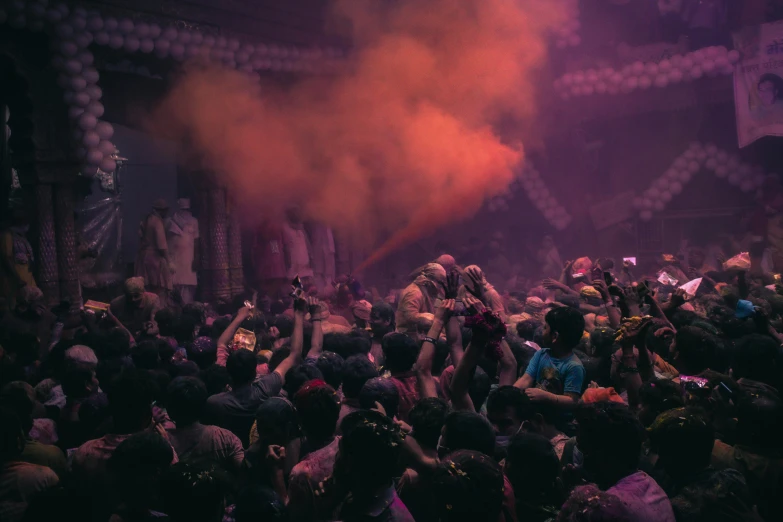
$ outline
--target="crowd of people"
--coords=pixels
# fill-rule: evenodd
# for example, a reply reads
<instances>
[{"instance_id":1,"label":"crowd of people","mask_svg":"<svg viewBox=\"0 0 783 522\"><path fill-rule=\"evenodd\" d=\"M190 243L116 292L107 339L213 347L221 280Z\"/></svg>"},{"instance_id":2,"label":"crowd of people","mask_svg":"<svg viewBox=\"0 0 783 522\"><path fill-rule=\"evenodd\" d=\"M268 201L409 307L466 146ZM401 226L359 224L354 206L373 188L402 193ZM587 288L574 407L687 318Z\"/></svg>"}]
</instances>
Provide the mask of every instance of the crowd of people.
<instances>
[{"instance_id":1,"label":"crowd of people","mask_svg":"<svg viewBox=\"0 0 783 522\"><path fill-rule=\"evenodd\" d=\"M360 521L625 522L772 521L783 487L783 404L778 390L783 381L783 286L762 267L762 250L755 245L737 260L708 268L700 251L664 257L644 269L606 259L561 262L550 244L539 257L552 277L495 288L481 268L445 254L413 271L406 286L382 296L346 275L330 286L306 277L289 289L235 296L231 303L165 302L139 276L126 280L123 294L98 311L45 307L40 289L24 284L0 312L0 517L3 522L49 522L54 519L132 522L168 519L173 522ZM161 219L150 225L150 242L163 235Z\"/></svg>"}]
</instances>

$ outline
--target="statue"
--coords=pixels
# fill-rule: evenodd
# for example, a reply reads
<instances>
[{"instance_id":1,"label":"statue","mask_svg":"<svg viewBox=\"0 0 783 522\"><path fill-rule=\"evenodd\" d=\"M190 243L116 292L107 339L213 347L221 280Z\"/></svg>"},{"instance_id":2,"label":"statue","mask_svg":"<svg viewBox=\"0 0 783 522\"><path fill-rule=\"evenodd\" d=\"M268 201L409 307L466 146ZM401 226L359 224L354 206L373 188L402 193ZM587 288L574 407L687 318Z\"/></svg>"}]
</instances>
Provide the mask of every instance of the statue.
<instances>
[{"instance_id":1,"label":"statue","mask_svg":"<svg viewBox=\"0 0 783 522\"><path fill-rule=\"evenodd\" d=\"M190 199L178 199L179 210L168 220L167 227L168 242L171 261L176 269L172 277L173 288L179 293L183 305L193 302L197 285L197 279L195 262L199 236L199 227L198 220L192 215L191 210Z\"/></svg>"},{"instance_id":2,"label":"statue","mask_svg":"<svg viewBox=\"0 0 783 522\"><path fill-rule=\"evenodd\" d=\"M158 199L153 204L153 211L140 223L139 236L140 240L138 253L135 265L135 276L144 278L145 286L149 291L158 295L161 305L165 307L168 302L168 296L172 288L172 274L175 270L175 265L171 262L165 230L164 220L168 213L168 206L164 199Z\"/></svg>"}]
</instances>

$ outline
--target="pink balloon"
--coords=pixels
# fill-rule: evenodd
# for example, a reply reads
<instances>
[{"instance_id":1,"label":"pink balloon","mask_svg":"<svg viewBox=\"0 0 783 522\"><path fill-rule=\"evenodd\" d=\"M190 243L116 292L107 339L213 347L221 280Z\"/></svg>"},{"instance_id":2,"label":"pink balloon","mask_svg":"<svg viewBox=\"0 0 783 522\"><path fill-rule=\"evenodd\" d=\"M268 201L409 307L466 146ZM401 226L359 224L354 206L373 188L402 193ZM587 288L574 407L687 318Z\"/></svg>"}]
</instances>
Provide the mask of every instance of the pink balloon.
<instances>
[{"instance_id":1,"label":"pink balloon","mask_svg":"<svg viewBox=\"0 0 783 522\"><path fill-rule=\"evenodd\" d=\"M101 31L96 33L94 39L95 39L95 43L99 45L108 45L110 38L109 34L105 31Z\"/></svg>"},{"instance_id":2,"label":"pink balloon","mask_svg":"<svg viewBox=\"0 0 783 522\"><path fill-rule=\"evenodd\" d=\"M133 21L127 18L124 18L119 21L118 27L120 31L125 34L129 34L134 32L135 26Z\"/></svg>"},{"instance_id":3,"label":"pink balloon","mask_svg":"<svg viewBox=\"0 0 783 522\"><path fill-rule=\"evenodd\" d=\"M74 40L77 45L78 46L83 49L90 45L93 41L92 33L86 32L82 32L74 35Z\"/></svg>"},{"instance_id":4,"label":"pink balloon","mask_svg":"<svg viewBox=\"0 0 783 522\"><path fill-rule=\"evenodd\" d=\"M135 25L135 33L138 38L141 39L147 38L150 34L150 26L146 23L140 22Z\"/></svg>"},{"instance_id":5,"label":"pink balloon","mask_svg":"<svg viewBox=\"0 0 783 522\"><path fill-rule=\"evenodd\" d=\"M79 92L74 94L73 101L74 105L81 107L86 107L90 103L90 99L89 95L85 92Z\"/></svg>"},{"instance_id":6,"label":"pink balloon","mask_svg":"<svg viewBox=\"0 0 783 522\"><path fill-rule=\"evenodd\" d=\"M681 183L679 182L674 182L669 185L669 190L671 194L676 195L681 193L683 188Z\"/></svg>"},{"instance_id":7,"label":"pink balloon","mask_svg":"<svg viewBox=\"0 0 783 522\"><path fill-rule=\"evenodd\" d=\"M114 159L108 158L104 158L100 164L100 169L106 172L110 173L116 171L116 163Z\"/></svg>"},{"instance_id":8,"label":"pink balloon","mask_svg":"<svg viewBox=\"0 0 783 522\"><path fill-rule=\"evenodd\" d=\"M119 25L119 24L116 18L112 17L108 17L104 19L104 29L109 32L116 31Z\"/></svg>"},{"instance_id":9,"label":"pink balloon","mask_svg":"<svg viewBox=\"0 0 783 522\"><path fill-rule=\"evenodd\" d=\"M668 75L664 74L661 74L656 77L654 82L655 86L659 88L663 88L667 86L669 82Z\"/></svg>"},{"instance_id":10,"label":"pink balloon","mask_svg":"<svg viewBox=\"0 0 783 522\"><path fill-rule=\"evenodd\" d=\"M107 140L102 140L98 146L98 148L104 155L109 156L115 153L116 149L113 143Z\"/></svg>"},{"instance_id":11,"label":"pink balloon","mask_svg":"<svg viewBox=\"0 0 783 522\"><path fill-rule=\"evenodd\" d=\"M149 36L151 39L155 39L159 37L161 35L162 31L161 27L157 24L150 24L149 29Z\"/></svg>"},{"instance_id":12,"label":"pink balloon","mask_svg":"<svg viewBox=\"0 0 783 522\"><path fill-rule=\"evenodd\" d=\"M155 48L156 54L164 56L168 54L170 47L170 41L163 39L159 39L155 41Z\"/></svg>"},{"instance_id":13,"label":"pink balloon","mask_svg":"<svg viewBox=\"0 0 783 522\"><path fill-rule=\"evenodd\" d=\"M99 74L96 69L91 68L86 70L82 73L83 78L87 81L88 84L92 84L96 83L99 79Z\"/></svg>"},{"instance_id":14,"label":"pink balloon","mask_svg":"<svg viewBox=\"0 0 783 522\"><path fill-rule=\"evenodd\" d=\"M648 76L644 75L643 75L638 78L638 87L643 90L647 89L652 85L652 81L651 80Z\"/></svg>"},{"instance_id":15,"label":"pink balloon","mask_svg":"<svg viewBox=\"0 0 783 522\"><path fill-rule=\"evenodd\" d=\"M155 46L153 40L149 39L143 39L140 43L140 50L145 53L149 53L153 51Z\"/></svg>"},{"instance_id":16,"label":"pink balloon","mask_svg":"<svg viewBox=\"0 0 783 522\"><path fill-rule=\"evenodd\" d=\"M741 56L738 50L732 50L727 53L727 58L729 63L731 64L735 64L740 61Z\"/></svg>"},{"instance_id":17,"label":"pink balloon","mask_svg":"<svg viewBox=\"0 0 783 522\"><path fill-rule=\"evenodd\" d=\"M162 38L167 40L172 41L177 39L178 33L177 29L171 26L164 28L162 35Z\"/></svg>"},{"instance_id":18,"label":"pink balloon","mask_svg":"<svg viewBox=\"0 0 783 522\"><path fill-rule=\"evenodd\" d=\"M171 55L175 58L180 59L184 57L185 51L185 47L180 43L174 43L171 47Z\"/></svg>"},{"instance_id":19,"label":"pink balloon","mask_svg":"<svg viewBox=\"0 0 783 522\"><path fill-rule=\"evenodd\" d=\"M107 122L100 122L96 125L95 129L99 136L104 140L109 140L113 136L114 132L113 126Z\"/></svg>"},{"instance_id":20,"label":"pink balloon","mask_svg":"<svg viewBox=\"0 0 783 522\"><path fill-rule=\"evenodd\" d=\"M204 35L199 31L193 31L189 34L191 34L191 43L196 45L201 44L204 40Z\"/></svg>"},{"instance_id":21,"label":"pink balloon","mask_svg":"<svg viewBox=\"0 0 783 522\"><path fill-rule=\"evenodd\" d=\"M718 165L715 169L715 175L719 178L724 178L728 176L728 170L726 166L724 165Z\"/></svg>"},{"instance_id":22,"label":"pink balloon","mask_svg":"<svg viewBox=\"0 0 783 522\"><path fill-rule=\"evenodd\" d=\"M71 57L76 56L79 50L75 42L71 41L63 41L60 45L60 50L61 54L67 57Z\"/></svg>"},{"instance_id":23,"label":"pink balloon","mask_svg":"<svg viewBox=\"0 0 783 522\"><path fill-rule=\"evenodd\" d=\"M87 107L87 112L88 112L98 118L102 117L105 111L103 104L97 101L91 101Z\"/></svg>"},{"instance_id":24,"label":"pink balloon","mask_svg":"<svg viewBox=\"0 0 783 522\"><path fill-rule=\"evenodd\" d=\"M133 36L127 36L125 40L124 47L125 50L130 53L133 53L139 50L140 46L140 40Z\"/></svg>"},{"instance_id":25,"label":"pink balloon","mask_svg":"<svg viewBox=\"0 0 783 522\"><path fill-rule=\"evenodd\" d=\"M697 79L702 77L703 73L702 68L698 66L693 66L695 67L692 67L689 74L692 79Z\"/></svg>"},{"instance_id":26,"label":"pink balloon","mask_svg":"<svg viewBox=\"0 0 783 522\"><path fill-rule=\"evenodd\" d=\"M100 143L100 136L94 130L90 130L85 132L83 138L83 143L86 147L91 149L97 147Z\"/></svg>"},{"instance_id":27,"label":"pink balloon","mask_svg":"<svg viewBox=\"0 0 783 522\"><path fill-rule=\"evenodd\" d=\"M177 39L181 44L185 45L189 44L192 40L192 38L190 32L186 30L181 30L178 34Z\"/></svg>"},{"instance_id":28,"label":"pink balloon","mask_svg":"<svg viewBox=\"0 0 783 522\"><path fill-rule=\"evenodd\" d=\"M87 113L83 113L79 119L79 124L80 128L86 131L90 130L95 128L97 123L97 118L91 114Z\"/></svg>"},{"instance_id":29,"label":"pink balloon","mask_svg":"<svg viewBox=\"0 0 783 522\"><path fill-rule=\"evenodd\" d=\"M116 50L123 47L124 41L124 37L118 33L114 33L110 35L109 43L109 47Z\"/></svg>"},{"instance_id":30,"label":"pink balloon","mask_svg":"<svg viewBox=\"0 0 783 522\"><path fill-rule=\"evenodd\" d=\"M80 73L83 67L81 62L75 59L71 59L66 61L65 66L65 70L70 74L74 75Z\"/></svg>"},{"instance_id":31,"label":"pink balloon","mask_svg":"<svg viewBox=\"0 0 783 522\"><path fill-rule=\"evenodd\" d=\"M96 149L90 149L86 156L87 163L94 165L100 165L104 157L103 153Z\"/></svg>"},{"instance_id":32,"label":"pink balloon","mask_svg":"<svg viewBox=\"0 0 783 522\"><path fill-rule=\"evenodd\" d=\"M640 219L645 222L649 222L652 218L653 214L651 210L645 210L641 212L640 213Z\"/></svg>"},{"instance_id":33,"label":"pink balloon","mask_svg":"<svg viewBox=\"0 0 783 522\"><path fill-rule=\"evenodd\" d=\"M99 100L102 96L102 90L96 85L91 85L86 88L86 92L90 95L91 99L95 100Z\"/></svg>"},{"instance_id":34,"label":"pink balloon","mask_svg":"<svg viewBox=\"0 0 783 522\"><path fill-rule=\"evenodd\" d=\"M72 77L70 80L70 86L73 91L82 91L86 89L87 85L87 80L82 77Z\"/></svg>"}]
</instances>

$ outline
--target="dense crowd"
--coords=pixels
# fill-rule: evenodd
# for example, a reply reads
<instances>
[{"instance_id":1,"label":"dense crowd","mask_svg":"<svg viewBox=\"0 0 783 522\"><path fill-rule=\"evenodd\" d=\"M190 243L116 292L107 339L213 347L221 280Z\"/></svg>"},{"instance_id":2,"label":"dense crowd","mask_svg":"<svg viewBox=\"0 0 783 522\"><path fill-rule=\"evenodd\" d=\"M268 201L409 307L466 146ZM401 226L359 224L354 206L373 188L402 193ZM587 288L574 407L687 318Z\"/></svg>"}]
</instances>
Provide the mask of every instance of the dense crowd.
<instances>
[{"instance_id":1,"label":"dense crowd","mask_svg":"<svg viewBox=\"0 0 783 522\"><path fill-rule=\"evenodd\" d=\"M406 285L383 298L346 275L329 291L305 282L269 296L251 292L228 303L162 303L140 277L126 280L123 293L105 309L74 311L69 305L48 309L38 288L26 284L0 314L0 521L50 522L55 520L211 522L322 521L569 521L640 522L777 520L775 504L783 492L783 403L780 398L783 288L762 266L759 248L717 267L705 267L703 255L666 256L643 270L628 263L583 258L556 267L547 253L539 260L553 278L495 288L478 265L463 267L447 254L415 270Z\"/></svg>"}]
</instances>

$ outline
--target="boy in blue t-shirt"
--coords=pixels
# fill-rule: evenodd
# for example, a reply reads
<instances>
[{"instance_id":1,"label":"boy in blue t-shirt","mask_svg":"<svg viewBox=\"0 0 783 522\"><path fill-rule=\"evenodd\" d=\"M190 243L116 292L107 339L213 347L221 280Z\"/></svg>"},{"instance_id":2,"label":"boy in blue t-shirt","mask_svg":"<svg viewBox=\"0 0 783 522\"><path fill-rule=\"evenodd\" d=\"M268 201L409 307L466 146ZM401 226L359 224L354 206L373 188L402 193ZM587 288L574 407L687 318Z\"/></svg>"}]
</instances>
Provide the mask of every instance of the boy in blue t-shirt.
<instances>
[{"instance_id":1,"label":"boy in blue t-shirt","mask_svg":"<svg viewBox=\"0 0 783 522\"><path fill-rule=\"evenodd\" d=\"M584 331L585 323L582 314L577 310L568 307L554 308L546 314L543 335L545 348L537 352L530 362L524 374L514 385L523 390L532 401L547 402L555 404L570 405L579 400L586 373L582 363L572 351L580 341Z\"/></svg>"}]
</instances>

